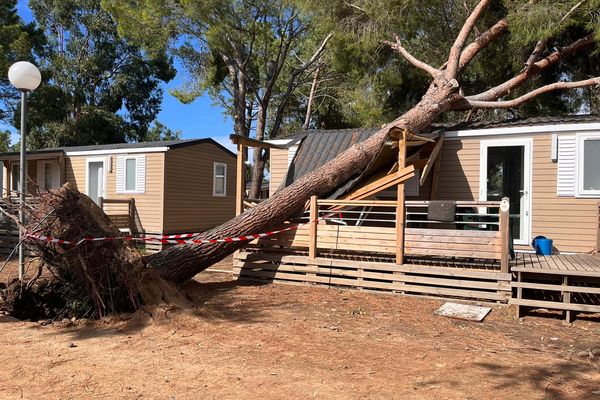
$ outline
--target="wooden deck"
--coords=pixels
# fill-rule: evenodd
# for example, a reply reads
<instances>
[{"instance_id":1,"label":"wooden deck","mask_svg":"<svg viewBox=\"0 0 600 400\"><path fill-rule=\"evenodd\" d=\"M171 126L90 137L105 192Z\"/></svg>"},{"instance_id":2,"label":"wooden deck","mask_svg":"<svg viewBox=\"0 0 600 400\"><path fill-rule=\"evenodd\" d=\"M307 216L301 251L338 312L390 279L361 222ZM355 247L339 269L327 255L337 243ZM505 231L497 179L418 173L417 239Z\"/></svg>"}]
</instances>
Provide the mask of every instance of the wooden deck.
<instances>
[{"instance_id":1,"label":"wooden deck","mask_svg":"<svg viewBox=\"0 0 600 400\"><path fill-rule=\"evenodd\" d=\"M528 253L516 253L516 259L511 262L511 272L531 272L545 274L560 274L574 276L579 276L600 277L600 256L596 256L589 254L557 255L544 256Z\"/></svg>"},{"instance_id":2,"label":"wooden deck","mask_svg":"<svg viewBox=\"0 0 600 400\"><path fill-rule=\"evenodd\" d=\"M600 313L600 257L587 254L540 256L533 254L521 254L517 255L511 266L511 271L517 278L510 283L514 293L510 303L517 306L517 317L521 317L525 307L530 308L544 308L564 311L566 321L570 323L576 312Z\"/></svg>"}]
</instances>

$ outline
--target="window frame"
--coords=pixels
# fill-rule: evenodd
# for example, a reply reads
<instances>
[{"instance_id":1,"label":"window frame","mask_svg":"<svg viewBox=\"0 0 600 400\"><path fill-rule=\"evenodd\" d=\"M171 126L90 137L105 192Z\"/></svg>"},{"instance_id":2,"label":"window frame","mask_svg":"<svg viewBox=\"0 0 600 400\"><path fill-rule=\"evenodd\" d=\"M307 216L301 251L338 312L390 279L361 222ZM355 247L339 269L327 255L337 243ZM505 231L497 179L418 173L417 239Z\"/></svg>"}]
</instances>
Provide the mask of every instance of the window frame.
<instances>
[{"instance_id":1,"label":"window frame","mask_svg":"<svg viewBox=\"0 0 600 400\"><path fill-rule=\"evenodd\" d=\"M600 190L588 190L584 189L585 160L584 161L585 151L585 141L592 140L600 141L600 133L577 134L576 149L576 197L587 198L600 198Z\"/></svg>"},{"instance_id":2,"label":"window frame","mask_svg":"<svg viewBox=\"0 0 600 400\"><path fill-rule=\"evenodd\" d=\"M228 165L225 163L214 162L213 165L213 197L226 197L227 195L227 170ZM217 183L217 178L223 178L223 193L217 193L217 188L216 181ZM223 175L221 175L217 176L217 168L218 166L222 166L224 167L224 171Z\"/></svg>"},{"instance_id":3,"label":"window frame","mask_svg":"<svg viewBox=\"0 0 600 400\"><path fill-rule=\"evenodd\" d=\"M139 169L137 156L129 156L127 155L123 157L123 193L139 193L138 177ZM134 160L135 165L134 184L134 190L127 190L127 160Z\"/></svg>"},{"instance_id":4,"label":"window frame","mask_svg":"<svg viewBox=\"0 0 600 400\"><path fill-rule=\"evenodd\" d=\"M20 191L19 184L20 186L20 162L16 161L10 163L10 179L11 183L9 189L10 193L15 192L18 194ZM16 175L18 179L15 180L15 171L17 171ZM17 167L16 169L14 168Z\"/></svg>"}]
</instances>

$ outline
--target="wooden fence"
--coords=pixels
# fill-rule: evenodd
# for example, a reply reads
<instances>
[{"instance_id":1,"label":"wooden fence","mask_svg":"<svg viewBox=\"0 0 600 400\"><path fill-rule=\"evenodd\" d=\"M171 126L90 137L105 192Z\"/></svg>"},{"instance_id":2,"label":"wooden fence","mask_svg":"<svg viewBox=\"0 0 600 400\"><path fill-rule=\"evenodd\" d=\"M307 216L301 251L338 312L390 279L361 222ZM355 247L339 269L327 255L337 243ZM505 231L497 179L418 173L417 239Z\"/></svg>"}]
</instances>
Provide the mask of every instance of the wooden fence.
<instances>
[{"instance_id":1,"label":"wooden fence","mask_svg":"<svg viewBox=\"0 0 600 400\"><path fill-rule=\"evenodd\" d=\"M268 247L276 249L303 249L308 251L309 258L313 259L323 252L354 252L393 255L399 258L397 245L398 231L396 224L395 201L360 200L356 201L332 200L319 200L313 197L308 211L302 217L290 223L310 222L297 229L283 234L258 240L255 244L263 248ZM500 272L509 273L509 235L508 210L500 211L500 202L465 201L456 203L457 210L454 222L439 222L426 220L428 201L405 201L406 209L403 252L408 256L438 256L496 260L500 262Z\"/></svg>"},{"instance_id":2,"label":"wooden fence","mask_svg":"<svg viewBox=\"0 0 600 400\"><path fill-rule=\"evenodd\" d=\"M455 220L447 223L427 220L428 201L405 201L405 207L397 207L397 201L349 200L320 200L312 197L308 211L288 224L302 224L298 229L255 241L234 257L234 272L244 279L265 280L290 284L333 285L365 290L384 290L412 294L455 297L507 302L511 295L509 265L509 240L508 207L501 207L500 202L457 202ZM404 208L405 214L398 218L395 212ZM404 225L399 235L398 222ZM402 246L398 246L398 237L402 240Z\"/></svg>"}]
</instances>

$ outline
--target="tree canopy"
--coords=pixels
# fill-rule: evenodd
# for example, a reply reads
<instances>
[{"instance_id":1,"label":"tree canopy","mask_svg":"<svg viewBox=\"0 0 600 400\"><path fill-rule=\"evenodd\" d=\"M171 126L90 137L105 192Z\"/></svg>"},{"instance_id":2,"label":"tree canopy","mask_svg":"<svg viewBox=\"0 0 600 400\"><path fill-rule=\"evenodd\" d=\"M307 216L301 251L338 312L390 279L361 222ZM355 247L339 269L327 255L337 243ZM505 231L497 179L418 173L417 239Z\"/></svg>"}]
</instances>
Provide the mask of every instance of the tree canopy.
<instances>
[{"instance_id":1,"label":"tree canopy","mask_svg":"<svg viewBox=\"0 0 600 400\"><path fill-rule=\"evenodd\" d=\"M417 70L382 42L392 40L396 34L415 57L435 66L441 66L447 59L448 51L463 22L478 2L473 0L356 0L351 2L336 0L328 2L304 0L304 9L326 31L336 28L336 34L331 43L332 50L329 68L341 78L334 91L315 112L316 126L336 127L340 120L352 126L379 126L415 105L428 85L430 77L421 70ZM461 78L461 85L466 93L474 93L508 79L524 68L524 63L539 41L543 41L540 57L566 45L583 35L592 34L597 42L600 38L599 0L575 0L565 1L543 0L533 1L495 0L476 24L469 40L475 39L499 21L506 21L510 27L474 60ZM518 109L495 111L480 110L472 118L491 118L565 114L598 111L598 88L586 88L580 90L544 95ZM599 75L600 55L596 49L561 62L512 94L524 93L541 83L573 79ZM464 113L451 113L442 117L448 119L465 119Z\"/></svg>"},{"instance_id":2,"label":"tree canopy","mask_svg":"<svg viewBox=\"0 0 600 400\"><path fill-rule=\"evenodd\" d=\"M34 52L39 51L44 41L44 37L42 33L36 29L35 24L25 24L17 14L16 9L17 0L3 0L0 4L0 71L4 71L0 76L0 121L5 122L10 122L15 109L15 105L19 98L18 91L10 84L6 73L11 65L17 61L34 61Z\"/></svg>"},{"instance_id":3,"label":"tree canopy","mask_svg":"<svg viewBox=\"0 0 600 400\"><path fill-rule=\"evenodd\" d=\"M111 16L101 8L99 0L30 0L29 4L38 25L47 38L47 43L39 54L38 63L46 79L46 83L31 94L30 120L32 148L146 140L149 128L160 109L163 93L160 83L170 81L175 74L171 61L163 52L155 52L150 58L138 47L134 46L118 36L115 23Z\"/></svg>"}]
</instances>

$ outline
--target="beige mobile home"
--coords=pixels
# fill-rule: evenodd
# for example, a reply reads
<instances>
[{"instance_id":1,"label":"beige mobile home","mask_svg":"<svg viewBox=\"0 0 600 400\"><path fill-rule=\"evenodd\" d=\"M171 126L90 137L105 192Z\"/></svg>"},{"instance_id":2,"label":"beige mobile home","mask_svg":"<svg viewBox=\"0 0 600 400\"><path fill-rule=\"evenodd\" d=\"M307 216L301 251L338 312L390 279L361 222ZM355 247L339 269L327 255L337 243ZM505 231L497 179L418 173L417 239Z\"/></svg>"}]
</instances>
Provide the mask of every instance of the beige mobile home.
<instances>
[{"instance_id":1,"label":"beige mobile home","mask_svg":"<svg viewBox=\"0 0 600 400\"><path fill-rule=\"evenodd\" d=\"M131 204L134 234L170 234L205 231L235 216L235 154L211 139L183 140L68 147L27 152L28 190L34 195L38 192L58 187L66 182L70 182L104 207L110 217L112 208L116 210L120 204ZM3 197L8 197L18 190L19 153L5 153L0 155L3 165Z\"/></svg>"},{"instance_id":2,"label":"beige mobile home","mask_svg":"<svg viewBox=\"0 0 600 400\"><path fill-rule=\"evenodd\" d=\"M553 239L555 252L587 253L595 250L598 242L598 203L600 196L600 116L573 116L536 118L500 122L463 124L442 128L444 143L440 154L435 193L432 193L433 174L421 187L418 183L418 175L407 182L405 189L406 199L476 201L499 200L503 197L510 197L513 240L517 249L528 250L534 237L543 236ZM353 135L363 141L378 129L347 129L349 130L313 131L270 142L286 148L270 150L270 195L282 185L286 186L303 174L336 155L348 146ZM395 198L395 191L387 191L378 194L377 198Z\"/></svg>"},{"instance_id":3,"label":"beige mobile home","mask_svg":"<svg viewBox=\"0 0 600 400\"><path fill-rule=\"evenodd\" d=\"M600 158L600 118L596 116L555 117L434 127L431 132L419 134L399 129L391 130L378 156L364 169L331 192L312 197L305 211L290 219L288 225L297 225L281 234L256 240L235 256L234 271L244 279L345 287L410 294L489 300L514 304L519 317L525 307L563 310L569 322L577 312L600 312L600 257L596 254L599 242ZM249 146L270 147L270 195L274 194L375 133L377 129L310 130L265 144L248 142ZM536 243L536 252L532 251L532 240Z\"/></svg>"}]
</instances>

